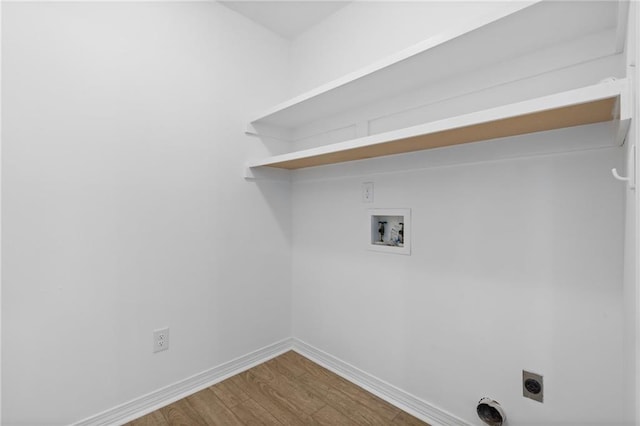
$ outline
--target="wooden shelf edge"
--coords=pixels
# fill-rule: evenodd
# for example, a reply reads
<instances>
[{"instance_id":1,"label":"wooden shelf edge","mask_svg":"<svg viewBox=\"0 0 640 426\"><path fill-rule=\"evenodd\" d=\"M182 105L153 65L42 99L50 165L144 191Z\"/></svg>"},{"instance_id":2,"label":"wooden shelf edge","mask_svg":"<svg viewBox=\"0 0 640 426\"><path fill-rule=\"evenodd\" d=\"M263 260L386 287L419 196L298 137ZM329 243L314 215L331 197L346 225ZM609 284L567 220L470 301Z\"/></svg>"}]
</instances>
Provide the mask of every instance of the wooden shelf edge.
<instances>
[{"instance_id":1,"label":"wooden shelf edge","mask_svg":"<svg viewBox=\"0 0 640 426\"><path fill-rule=\"evenodd\" d=\"M466 34L541 2L544 0L531 0L523 2L514 2L510 9L492 13L451 29L443 33L433 36L395 54L387 57L368 66L355 71L306 92L281 103L267 110L250 120L251 125L257 124L271 116L327 93L381 70L399 63L407 59L428 51Z\"/></svg>"},{"instance_id":2,"label":"wooden shelf edge","mask_svg":"<svg viewBox=\"0 0 640 426\"><path fill-rule=\"evenodd\" d=\"M621 123L621 129L628 128L625 124L631 119L631 92L627 79L621 79L485 110L398 130L319 147L266 158L248 162L247 167L251 169L266 167L284 169L296 169L378 157L481 141L614 120L618 119Z\"/></svg>"}]
</instances>

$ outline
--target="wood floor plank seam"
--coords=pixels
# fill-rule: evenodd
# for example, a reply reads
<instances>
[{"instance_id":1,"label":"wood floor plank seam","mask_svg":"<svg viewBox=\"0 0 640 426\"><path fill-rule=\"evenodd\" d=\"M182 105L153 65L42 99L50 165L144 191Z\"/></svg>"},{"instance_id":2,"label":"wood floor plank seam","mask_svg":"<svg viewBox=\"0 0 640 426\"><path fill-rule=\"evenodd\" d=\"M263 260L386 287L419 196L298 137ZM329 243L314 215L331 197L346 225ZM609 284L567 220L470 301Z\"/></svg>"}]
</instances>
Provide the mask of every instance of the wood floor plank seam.
<instances>
[{"instance_id":1,"label":"wood floor plank seam","mask_svg":"<svg viewBox=\"0 0 640 426\"><path fill-rule=\"evenodd\" d=\"M430 426L425 423L345 379L293 351L289 351L281 355L130 422L124 426L288 426L314 425L319 426L382 425Z\"/></svg>"}]
</instances>

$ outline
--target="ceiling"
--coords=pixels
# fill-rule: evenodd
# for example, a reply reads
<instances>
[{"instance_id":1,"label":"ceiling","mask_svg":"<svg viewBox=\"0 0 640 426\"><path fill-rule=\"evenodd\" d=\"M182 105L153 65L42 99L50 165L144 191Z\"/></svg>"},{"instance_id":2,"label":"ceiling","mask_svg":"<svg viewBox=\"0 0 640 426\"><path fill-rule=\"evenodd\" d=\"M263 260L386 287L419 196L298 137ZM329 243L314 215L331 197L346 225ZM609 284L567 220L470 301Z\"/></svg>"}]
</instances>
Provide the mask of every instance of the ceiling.
<instances>
[{"instance_id":1,"label":"ceiling","mask_svg":"<svg viewBox=\"0 0 640 426\"><path fill-rule=\"evenodd\" d=\"M349 1L253 1L233 0L219 2L225 6L239 13L287 39L292 39L349 3Z\"/></svg>"}]
</instances>

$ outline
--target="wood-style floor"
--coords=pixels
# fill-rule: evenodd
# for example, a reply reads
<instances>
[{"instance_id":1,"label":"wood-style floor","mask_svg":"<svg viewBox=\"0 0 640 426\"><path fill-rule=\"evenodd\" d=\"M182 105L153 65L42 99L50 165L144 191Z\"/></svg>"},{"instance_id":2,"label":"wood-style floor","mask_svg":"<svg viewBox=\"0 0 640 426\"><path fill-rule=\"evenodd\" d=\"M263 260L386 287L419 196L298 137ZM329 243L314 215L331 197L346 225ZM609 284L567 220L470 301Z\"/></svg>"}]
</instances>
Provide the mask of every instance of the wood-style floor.
<instances>
[{"instance_id":1,"label":"wood-style floor","mask_svg":"<svg viewBox=\"0 0 640 426\"><path fill-rule=\"evenodd\" d=\"M131 422L125 426L191 426L210 425L233 426L256 425L428 425L359 387L294 352L290 351L271 360Z\"/></svg>"}]
</instances>

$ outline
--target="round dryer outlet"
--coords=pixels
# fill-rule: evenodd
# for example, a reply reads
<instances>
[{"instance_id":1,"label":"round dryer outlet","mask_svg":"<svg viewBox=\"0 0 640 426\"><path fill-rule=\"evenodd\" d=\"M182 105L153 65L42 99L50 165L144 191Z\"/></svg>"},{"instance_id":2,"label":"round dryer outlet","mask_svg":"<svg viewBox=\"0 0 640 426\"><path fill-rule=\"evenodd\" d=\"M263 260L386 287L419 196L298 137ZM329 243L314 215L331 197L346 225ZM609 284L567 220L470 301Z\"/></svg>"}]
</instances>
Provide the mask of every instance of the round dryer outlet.
<instances>
[{"instance_id":1,"label":"round dryer outlet","mask_svg":"<svg viewBox=\"0 0 640 426\"><path fill-rule=\"evenodd\" d=\"M505 424L506 420L506 415L498 402L491 399L487 397L483 397L479 402L477 406L477 413L480 419L486 424L490 426L501 426Z\"/></svg>"}]
</instances>

